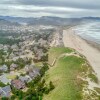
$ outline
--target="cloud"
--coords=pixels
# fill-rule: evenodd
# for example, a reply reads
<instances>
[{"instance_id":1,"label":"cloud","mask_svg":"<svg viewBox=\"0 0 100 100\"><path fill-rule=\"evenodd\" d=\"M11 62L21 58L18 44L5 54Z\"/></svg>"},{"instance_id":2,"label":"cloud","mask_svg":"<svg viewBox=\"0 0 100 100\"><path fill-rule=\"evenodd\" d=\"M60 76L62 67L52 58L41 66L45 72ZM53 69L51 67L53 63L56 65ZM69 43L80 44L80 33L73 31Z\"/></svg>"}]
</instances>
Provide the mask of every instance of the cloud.
<instances>
[{"instance_id":1,"label":"cloud","mask_svg":"<svg viewBox=\"0 0 100 100\"><path fill-rule=\"evenodd\" d=\"M4 3L6 1L8 4L8 2L12 4L26 5L30 5L43 6L51 6L66 7L77 8L92 9L100 9L100 0L9 0L4 0ZM12 2L9 2L10 1Z\"/></svg>"},{"instance_id":2,"label":"cloud","mask_svg":"<svg viewBox=\"0 0 100 100\"><path fill-rule=\"evenodd\" d=\"M47 16L51 16L68 17L76 17L93 16L100 16L99 11L100 13L100 0L0 0L0 15L6 15L28 17L34 17Z\"/></svg>"}]
</instances>

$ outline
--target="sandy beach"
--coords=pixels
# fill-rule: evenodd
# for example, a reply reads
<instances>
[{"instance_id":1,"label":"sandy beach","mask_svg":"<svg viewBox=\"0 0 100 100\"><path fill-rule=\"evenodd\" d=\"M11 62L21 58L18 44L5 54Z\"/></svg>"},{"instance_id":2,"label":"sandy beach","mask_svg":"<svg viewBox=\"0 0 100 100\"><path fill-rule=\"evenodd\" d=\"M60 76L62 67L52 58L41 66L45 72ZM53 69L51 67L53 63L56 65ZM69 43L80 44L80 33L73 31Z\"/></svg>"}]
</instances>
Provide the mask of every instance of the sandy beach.
<instances>
[{"instance_id":1,"label":"sandy beach","mask_svg":"<svg viewBox=\"0 0 100 100\"><path fill-rule=\"evenodd\" d=\"M87 59L95 72L99 80L99 84L100 82L100 50L99 50L88 43L83 39L76 35L72 29L70 28L71 29L63 30L63 38L64 46L67 47L73 48L79 52L80 53L84 55Z\"/></svg>"}]
</instances>

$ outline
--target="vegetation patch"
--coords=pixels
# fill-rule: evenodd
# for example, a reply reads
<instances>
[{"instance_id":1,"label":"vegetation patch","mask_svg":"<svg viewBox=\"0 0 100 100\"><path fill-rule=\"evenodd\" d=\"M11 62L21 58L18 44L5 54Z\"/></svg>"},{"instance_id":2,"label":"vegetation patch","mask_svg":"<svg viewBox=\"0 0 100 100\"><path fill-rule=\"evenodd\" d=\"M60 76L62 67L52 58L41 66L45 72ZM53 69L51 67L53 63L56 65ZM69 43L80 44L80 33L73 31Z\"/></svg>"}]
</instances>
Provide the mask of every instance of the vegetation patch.
<instances>
[{"instance_id":1,"label":"vegetation patch","mask_svg":"<svg viewBox=\"0 0 100 100\"><path fill-rule=\"evenodd\" d=\"M16 78L18 76L14 75L7 75L8 80L9 79L13 79L12 80Z\"/></svg>"},{"instance_id":2,"label":"vegetation patch","mask_svg":"<svg viewBox=\"0 0 100 100\"><path fill-rule=\"evenodd\" d=\"M49 58L49 63L52 64L53 60L58 57L62 54L65 53L69 53L74 52L74 50L70 48L58 47L53 47L51 48L50 49L48 55L49 55L48 58L49 56L48 60Z\"/></svg>"},{"instance_id":3,"label":"vegetation patch","mask_svg":"<svg viewBox=\"0 0 100 100\"><path fill-rule=\"evenodd\" d=\"M97 76L91 73L87 76L92 80L90 81L92 81L96 83L98 83L98 78L96 77Z\"/></svg>"},{"instance_id":4,"label":"vegetation patch","mask_svg":"<svg viewBox=\"0 0 100 100\"><path fill-rule=\"evenodd\" d=\"M0 37L0 44L6 45L4 44L10 45L17 44L22 41L18 39L11 39L3 37Z\"/></svg>"},{"instance_id":5,"label":"vegetation patch","mask_svg":"<svg viewBox=\"0 0 100 100\"><path fill-rule=\"evenodd\" d=\"M86 82L81 79L82 75L83 72L85 76L86 72L87 74L87 70L84 69L86 68L88 69L86 64L85 66L86 60L83 58L72 55L70 56L61 56L59 59L59 56L65 53L70 53L74 51L74 50L67 48L57 48L53 47L55 48L51 48L49 52L49 63L53 63L52 62L55 57L57 58L56 62L53 67L50 68L46 74L45 77L47 84L51 79L55 87L55 89L49 93L50 94L44 96L43 100L82 100L83 96L82 95L82 90L85 84L87 84L87 82ZM84 67L83 65L84 63ZM88 67L90 67L89 65Z\"/></svg>"},{"instance_id":6,"label":"vegetation patch","mask_svg":"<svg viewBox=\"0 0 100 100\"><path fill-rule=\"evenodd\" d=\"M97 93L98 92L100 95L100 88L94 87L94 91L95 89Z\"/></svg>"}]
</instances>

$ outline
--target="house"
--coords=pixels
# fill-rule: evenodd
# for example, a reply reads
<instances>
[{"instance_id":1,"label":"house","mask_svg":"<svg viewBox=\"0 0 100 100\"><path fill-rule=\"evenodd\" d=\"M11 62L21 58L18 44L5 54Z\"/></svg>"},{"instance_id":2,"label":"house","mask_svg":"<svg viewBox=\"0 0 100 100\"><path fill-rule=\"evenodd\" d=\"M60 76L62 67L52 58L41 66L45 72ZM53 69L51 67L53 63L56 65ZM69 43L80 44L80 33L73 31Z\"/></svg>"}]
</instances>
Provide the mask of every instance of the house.
<instances>
[{"instance_id":1,"label":"house","mask_svg":"<svg viewBox=\"0 0 100 100\"><path fill-rule=\"evenodd\" d=\"M42 49L38 49L35 54L35 55L34 59L37 60L41 60L41 59L44 55L43 50Z\"/></svg>"},{"instance_id":2,"label":"house","mask_svg":"<svg viewBox=\"0 0 100 100\"><path fill-rule=\"evenodd\" d=\"M9 85L11 81L7 78L5 74L4 74L0 76L0 81L5 84L8 84L9 82Z\"/></svg>"},{"instance_id":3,"label":"house","mask_svg":"<svg viewBox=\"0 0 100 100\"><path fill-rule=\"evenodd\" d=\"M25 69L26 72L28 72L29 68L30 65L26 65L24 69Z\"/></svg>"},{"instance_id":4,"label":"house","mask_svg":"<svg viewBox=\"0 0 100 100\"><path fill-rule=\"evenodd\" d=\"M36 68L32 69L34 70L29 71L29 76L33 79L40 75L40 69Z\"/></svg>"},{"instance_id":5,"label":"house","mask_svg":"<svg viewBox=\"0 0 100 100\"><path fill-rule=\"evenodd\" d=\"M26 65L25 67L25 71L28 72L33 70L35 66L34 64L30 65Z\"/></svg>"},{"instance_id":6,"label":"house","mask_svg":"<svg viewBox=\"0 0 100 100\"><path fill-rule=\"evenodd\" d=\"M26 83L31 81L31 78L27 75L25 76L19 76L19 80L23 81L21 82L26 82Z\"/></svg>"},{"instance_id":7,"label":"house","mask_svg":"<svg viewBox=\"0 0 100 100\"><path fill-rule=\"evenodd\" d=\"M43 38L41 38L38 40L38 44L41 46L46 46L47 42L46 40L43 40Z\"/></svg>"},{"instance_id":8,"label":"house","mask_svg":"<svg viewBox=\"0 0 100 100\"><path fill-rule=\"evenodd\" d=\"M37 50L38 52L38 49L36 45L33 49L35 53Z\"/></svg>"},{"instance_id":9,"label":"house","mask_svg":"<svg viewBox=\"0 0 100 100\"><path fill-rule=\"evenodd\" d=\"M0 50L4 47L2 46L4 45L0 44Z\"/></svg>"},{"instance_id":10,"label":"house","mask_svg":"<svg viewBox=\"0 0 100 100\"><path fill-rule=\"evenodd\" d=\"M26 63L28 60L28 58L27 57L23 57L23 59Z\"/></svg>"},{"instance_id":11,"label":"house","mask_svg":"<svg viewBox=\"0 0 100 100\"><path fill-rule=\"evenodd\" d=\"M15 43L15 45L12 45L11 48L12 49L16 51L17 49L18 51L18 47Z\"/></svg>"},{"instance_id":12,"label":"house","mask_svg":"<svg viewBox=\"0 0 100 100\"><path fill-rule=\"evenodd\" d=\"M6 86L1 88L0 86L0 96L3 97L10 97L11 90L10 85Z\"/></svg>"},{"instance_id":13,"label":"house","mask_svg":"<svg viewBox=\"0 0 100 100\"><path fill-rule=\"evenodd\" d=\"M33 79L35 79L38 75L39 74L35 74L35 73L31 71L30 73L29 71L29 76Z\"/></svg>"},{"instance_id":14,"label":"house","mask_svg":"<svg viewBox=\"0 0 100 100\"><path fill-rule=\"evenodd\" d=\"M14 53L12 52L9 57L9 59L11 59L15 57Z\"/></svg>"},{"instance_id":15,"label":"house","mask_svg":"<svg viewBox=\"0 0 100 100\"><path fill-rule=\"evenodd\" d=\"M19 59L21 57L17 56L15 57L13 57L12 60L15 61Z\"/></svg>"},{"instance_id":16,"label":"house","mask_svg":"<svg viewBox=\"0 0 100 100\"><path fill-rule=\"evenodd\" d=\"M8 45L4 45L3 49L6 51L8 51L8 50L10 46Z\"/></svg>"},{"instance_id":17,"label":"house","mask_svg":"<svg viewBox=\"0 0 100 100\"><path fill-rule=\"evenodd\" d=\"M18 89L24 89L25 87L25 83L18 79L13 80L11 81L11 85Z\"/></svg>"},{"instance_id":18,"label":"house","mask_svg":"<svg viewBox=\"0 0 100 100\"><path fill-rule=\"evenodd\" d=\"M7 65L2 65L4 66L0 67L0 71L1 71L5 72L9 70L8 69Z\"/></svg>"},{"instance_id":19,"label":"house","mask_svg":"<svg viewBox=\"0 0 100 100\"><path fill-rule=\"evenodd\" d=\"M14 71L18 66L17 64L12 63L10 66L10 71Z\"/></svg>"}]
</instances>

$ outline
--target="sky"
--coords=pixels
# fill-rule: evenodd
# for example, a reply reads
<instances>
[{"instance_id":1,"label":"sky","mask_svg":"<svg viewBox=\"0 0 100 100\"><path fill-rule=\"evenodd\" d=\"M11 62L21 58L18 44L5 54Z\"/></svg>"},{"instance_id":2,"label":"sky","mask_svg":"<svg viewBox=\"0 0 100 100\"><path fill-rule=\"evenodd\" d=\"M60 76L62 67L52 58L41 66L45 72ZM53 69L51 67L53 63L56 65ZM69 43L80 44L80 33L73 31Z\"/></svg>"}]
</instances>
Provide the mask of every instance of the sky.
<instances>
[{"instance_id":1,"label":"sky","mask_svg":"<svg viewBox=\"0 0 100 100\"><path fill-rule=\"evenodd\" d=\"M67 18L82 17L86 17L90 16L95 17L100 17L100 0L0 0L0 15L5 16L9 16L26 17L34 17L49 16L62 17Z\"/></svg>"}]
</instances>

